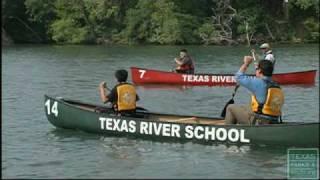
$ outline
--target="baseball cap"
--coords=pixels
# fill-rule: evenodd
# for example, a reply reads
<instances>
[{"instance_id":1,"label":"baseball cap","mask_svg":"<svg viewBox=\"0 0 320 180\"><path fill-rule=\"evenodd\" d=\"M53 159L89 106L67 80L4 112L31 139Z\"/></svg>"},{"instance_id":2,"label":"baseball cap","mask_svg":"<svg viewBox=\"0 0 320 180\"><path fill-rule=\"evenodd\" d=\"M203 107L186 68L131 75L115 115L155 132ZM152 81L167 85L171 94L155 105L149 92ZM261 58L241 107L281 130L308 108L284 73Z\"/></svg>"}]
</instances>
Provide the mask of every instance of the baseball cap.
<instances>
[{"instance_id":1,"label":"baseball cap","mask_svg":"<svg viewBox=\"0 0 320 180\"><path fill-rule=\"evenodd\" d=\"M260 47L260 49L269 49L270 47L271 46L267 43L263 43Z\"/></svg>"}]
</instances>

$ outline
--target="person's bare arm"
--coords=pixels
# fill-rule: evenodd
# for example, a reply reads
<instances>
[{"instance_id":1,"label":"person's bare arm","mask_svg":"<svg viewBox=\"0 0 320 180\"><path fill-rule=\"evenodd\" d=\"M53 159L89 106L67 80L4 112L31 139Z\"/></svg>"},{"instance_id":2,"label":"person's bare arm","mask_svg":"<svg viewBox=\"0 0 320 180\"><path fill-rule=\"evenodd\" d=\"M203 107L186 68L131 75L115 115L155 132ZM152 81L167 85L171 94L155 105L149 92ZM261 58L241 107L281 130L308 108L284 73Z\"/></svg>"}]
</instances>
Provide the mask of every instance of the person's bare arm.
<instances>
[{"instance_id":1,"label":"person's bare arm","mask_svg":"<svg viewBox=\"0 0 320 180\"><path fill-rule=\"evenodd\" d=\"M248 67L251 63L253 59L253 57L251 56L244 56L243 62L244 60L244 62L240 68L240 70L238 71L245 73Z\"/></svg>"},{"instance_id":2,"label":"person's bare arm","mask_svg":"<svg viewBox=\"0 0 320 180\"><path fill-rule=\"evenodd\" d=\"M183 63L180 58L176 58L174 59L175 61L178 65L182 65Z\"/></svg>"},{"instance_id":3,"label":"person's bare arm","mask_svg":"<svg viewBox=\"0 0 320 180\"><path fill-rule=\"evenodd\" d=\"M108 101L108 96L107 98L106 91L104 90L108 89L106 87L106 81L105 83L104 81L99 84L100 97L102 102L105 103Z\"/></svg>"}]
</instances>

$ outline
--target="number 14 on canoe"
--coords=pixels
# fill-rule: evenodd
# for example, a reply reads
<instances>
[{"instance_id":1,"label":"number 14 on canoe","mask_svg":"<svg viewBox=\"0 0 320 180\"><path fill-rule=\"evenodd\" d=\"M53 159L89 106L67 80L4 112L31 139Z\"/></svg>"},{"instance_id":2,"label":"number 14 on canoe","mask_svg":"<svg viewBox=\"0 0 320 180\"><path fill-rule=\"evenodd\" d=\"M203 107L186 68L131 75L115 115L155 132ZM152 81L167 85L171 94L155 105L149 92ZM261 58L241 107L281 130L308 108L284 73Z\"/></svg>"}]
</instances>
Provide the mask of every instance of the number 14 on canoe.
<instances>
[{"instance_id":1,"label":"number 14 on canoe","mask_svg":"<svg viewBox=\"0 0 320 180\"><path fill-rule=\"evenodd\" d=\"M53 125L59 128L71 129L100 134L129 136L166 140L191 141L205 143L215 142L249 144L255 144L274 145L304 147L319 147L319 122L288 122L279 124L255 125L225 125L224 120L220 117L205 117L173 114L153 113L149 111L140 112L138 117L117 116L113 113L109 111L101 111L102 108L107 108L100 105L92 104L70 99L56 98L45 95L44 104L44 108L48 121Z\"/></svg>"}]
</instances>

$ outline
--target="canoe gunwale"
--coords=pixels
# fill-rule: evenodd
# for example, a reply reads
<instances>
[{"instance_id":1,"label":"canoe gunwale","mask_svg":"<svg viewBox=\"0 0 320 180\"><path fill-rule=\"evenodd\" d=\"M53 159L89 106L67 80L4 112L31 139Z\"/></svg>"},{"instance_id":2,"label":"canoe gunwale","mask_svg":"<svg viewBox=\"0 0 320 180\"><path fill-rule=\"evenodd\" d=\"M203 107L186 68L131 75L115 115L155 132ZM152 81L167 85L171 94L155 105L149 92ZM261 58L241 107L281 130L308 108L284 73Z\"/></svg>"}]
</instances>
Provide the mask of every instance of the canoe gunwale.
<instances>
[{"instance_id":1,"label":"canoe gunwale","mask_svg":"<svg viewBox=\"0 0 320 180\"><path fill-rule=\"evenodd\" d=\"M186 74L160 70L134 67L130 67L131 73L132 82L137 85L150 84L159 84L197 86L232 86L236 85L235 73L204 73ZM315 85L315 82L317 69L312 69L310 70L300 71L277 73L273 73L272 79L277 82L281 85ZM255 74L246 74L250 77L255 77Z\"/></svg>"},{"instance_id":2,"label":"canoe gunwale","mask_svg":"<svg viewBox=\"0 0 320 180\"><path fill-rule=\"evenodd\" d=\"M306 73L315 72L318 70L316 69L310 69L312 70L298 71L286 72L280 73L276 73L273 75L278 75L293 74ZM234 73L195 73L191 75L214 75L218 76L219 75L229 76L233 76L236 74ZM140 69L148 71L156 71L162 73L166 73L175 74L177 73L161 70L149 69L145 68L133 67L129 67L132 69ZM251 76L256 76L253 74L247 74ZM182 74L184 73L180 73L178 74ZM189 75L191 74L186 74Z\"/></svg>"},{"instance_id":3,"label":"canoe gunwale","mask_svg":"<svg viewBox=\"0 0 320 180\"><path fill-rule=\"evenodd\" d=\"M208 124L189 122L184 123L176 122L161 121L150 116L149 118L138 118L125 116L121 116L105 113L99 113L94 111L95 105L69 99L59 98L55 98L45 95L45 105L50 104L55 105L60 113L50 112L46 106L45 110L48 121L57 128L78 130L90 133L101 134L109 136L118 136L135 137L154 140L182 142L190 142L209 144L218 144L222 143L231 144L252 145L250 144L269 145L312 147L319 147L319 122L308 123L296 122L290 122L281 124L261 125L256 126L246 125L230 125L216 124L212 123ZM161 113L147 113L156 116L165 116ZM86 106L91 106L90 110L81 108L81 105ZM172 115L175 117L192 117L190 116ZM126 126L121 125L126 124Z\"/></svg>"},{"instance_id":4,"label":"canoe gunwale","mask_svg":"<svg viewBox=\"0 0 320 180\"><path fill-rule=\"evenodd\" d=\"M132 117L128 117L124 116L123 118L129 118L133 120L139 121L160 122L176 124L191 125L199 125L210 126L227 127L248 128L248 127L253 128L264 128L268 127L273 128L278 127L280 128L288 126L292 126L311 125L320 125L320 122L285 122L281 124L272 124L256 125L234 124L227 125L225 124L217 124L213 125L213 124L191 123L169 122L171 121L161 121L152 119L142 118ZM54 100L67 106L91 113L96 114L100 114L101 116L106 115L111 115L107 113L94 112L96 111L77 107L78 106L74 104L78 104L86 106L96 107L100 107L107 108L105 107L100 105L88 103L85 103L81 101L63 98L55 98L51 96L47 95L45 95L45 99L54 99ZM178 118L184 117L183 118L193 117L211 120L214 121L224 120L223 118L219 117L212 117L198 116L186 115L168 114L156 112L142 112L145 114L151 116L174 116Z\"/></svg>"}]
</instances>

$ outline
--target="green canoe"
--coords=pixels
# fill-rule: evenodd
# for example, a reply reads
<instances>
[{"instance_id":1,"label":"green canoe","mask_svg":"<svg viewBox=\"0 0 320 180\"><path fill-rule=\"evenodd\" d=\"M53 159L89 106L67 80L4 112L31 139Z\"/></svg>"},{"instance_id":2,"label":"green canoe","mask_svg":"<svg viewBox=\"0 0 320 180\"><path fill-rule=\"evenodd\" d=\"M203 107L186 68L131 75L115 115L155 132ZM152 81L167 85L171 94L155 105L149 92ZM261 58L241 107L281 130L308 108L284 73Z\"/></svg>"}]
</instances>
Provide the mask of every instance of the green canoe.
<instances>
[{"instance_id":1,"label":"green canoe","mask_svg":"<svg viewBox=\"0 0 320 180\"><path fill-rule=\"evenodd\" d=\"M59 128L74 129L92 133L103 134L115 136L123 136L144 138L154 140L177 141L182 142L189 141L208 144L216 143L239 144L279 145L282 146L305 147L319 147L319 122L311 123L290 122L281 124L259 125L225 125L223 119L219 118L205 117L152 113L139 108L135 117L117 116L105 107L98 105L90 104L74 100L59 98L55 98L45 95L44 107L47 118L53 125Z\"/></svg>"}]
</instances>

